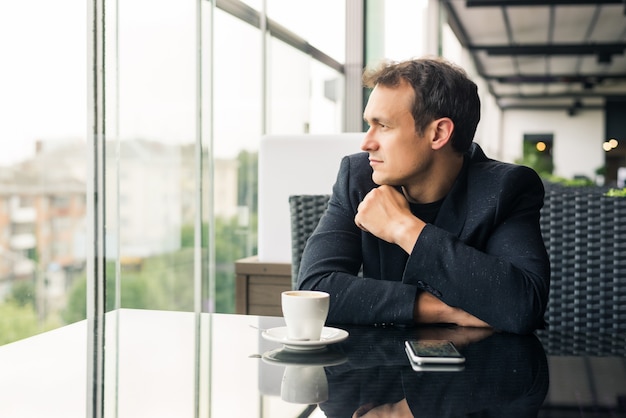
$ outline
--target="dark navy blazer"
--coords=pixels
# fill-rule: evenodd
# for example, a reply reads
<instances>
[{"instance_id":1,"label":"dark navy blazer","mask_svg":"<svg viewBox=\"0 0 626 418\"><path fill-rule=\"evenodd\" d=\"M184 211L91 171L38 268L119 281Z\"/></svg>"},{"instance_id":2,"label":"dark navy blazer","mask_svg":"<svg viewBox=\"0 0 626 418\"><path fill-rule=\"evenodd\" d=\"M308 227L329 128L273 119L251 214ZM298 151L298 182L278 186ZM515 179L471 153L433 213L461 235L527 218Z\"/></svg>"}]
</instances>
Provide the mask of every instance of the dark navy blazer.
<instances>
[{"instance_id":1,"label":"dark navy blazer","mask_svg":"<svg viewBox=\"0 0 626 418\"><path fill-rule=\"evenodd\" d=\"M428 291L449 305L460 308L501 330L518 333L528 333L543 327L549 289L550 266L539 223L544 194L543 183L531 168L490 160L476 143L466 155L463 167L451 190L445 198L434 222L424 228L411 254L360 229L353 223L358 205L372 188L376 187L366 152L343 157L328 208L306 245L302 258L298 282L298 288L322 290L332 294L328 323L341 324L412 324L416 292Z\"/></svg>"}]
</instances>

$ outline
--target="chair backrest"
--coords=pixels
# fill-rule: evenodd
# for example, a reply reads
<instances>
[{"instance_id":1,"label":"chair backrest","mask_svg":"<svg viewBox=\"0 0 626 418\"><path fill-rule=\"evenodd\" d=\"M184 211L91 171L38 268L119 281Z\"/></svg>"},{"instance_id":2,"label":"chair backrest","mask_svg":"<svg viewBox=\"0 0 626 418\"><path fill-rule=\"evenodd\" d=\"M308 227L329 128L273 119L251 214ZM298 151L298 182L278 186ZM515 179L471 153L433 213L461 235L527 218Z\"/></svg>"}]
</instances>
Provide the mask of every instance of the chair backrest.
<instances>
[{"instance_id":1,"label":"chair backrest","mask_svg":"<svg viewBox=\"0 0 626 418\"><path fill-rule=\"evenodd\" d=\"M292 277L292 288L295 288L302 255L306 242L316 227L320 219L327 207L330 195L324 194L322 195L292 195L289 197L291 229L292 267L291 265Z\"/></svg>"},{"instance_id":2,"label":"chair backrest","mask_svg":"<svg viewBox=\"0 0 626 418\"><path fill-rule=\"evenodd\" d=\"M565 187L548 183L541 218L541 229L550 259L551 269L550 295L545 317L550 330L594 331L623 332L626 328L626 250L626 224L623 220L626 216L626 199L608 197L603 194L607 189L596 187Z\"/></svg>"}]
</instances>

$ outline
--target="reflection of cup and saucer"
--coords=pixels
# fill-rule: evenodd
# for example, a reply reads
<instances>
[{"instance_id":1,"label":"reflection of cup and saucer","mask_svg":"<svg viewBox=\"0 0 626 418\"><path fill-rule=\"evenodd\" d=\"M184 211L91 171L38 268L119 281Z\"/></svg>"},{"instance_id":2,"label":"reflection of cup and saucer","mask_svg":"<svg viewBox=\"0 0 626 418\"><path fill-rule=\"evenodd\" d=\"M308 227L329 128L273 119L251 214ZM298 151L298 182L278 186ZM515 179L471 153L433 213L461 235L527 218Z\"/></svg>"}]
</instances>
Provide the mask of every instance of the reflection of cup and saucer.
<instances>
[{"instance_id":1,"label":"reflection of cup and saucer","mask_svg":"<svg viewBox=\"0 0 626 418\"><path fill-rule=\"evenodd\" d=\"M347 361L347 357L341 353L328 350L323 348L314 352L291 350L287 348L280 348L262 354L263 361L269 364L285 366L281 384L281 399L287 402L301 404L314 404L323 402L328 399L328 383L324 367L335 366Z\"/></svg>"},{"instance_id":2,"label":"reflection of cup and saucer","mask_svg":"<svg viewBox=\"0 0 626 418\"><path fill-rule=\"evenodd\" d=\"M283 366L296 366L309 367L313 366L322 367L327 367L339 365L345 362L347 358L345 354L336 351L332 351L324 348L315 351L315 352L292 350L286 347L284 348L279 348L263 353L262 358L265 363Z\"/></svg>"},{"instance_id":3,"label":"reflection of cup and saucer","mask_svg":"<svg viewBox=\"0 0 626 418\"><path fill-rule=\"evenodd\" d=\"M324 368L320 366L287 366L284 372L281 385L281 399L289 403L304 404L317 404L328 400L328 383Z\"/></svg>"}]
</instances>

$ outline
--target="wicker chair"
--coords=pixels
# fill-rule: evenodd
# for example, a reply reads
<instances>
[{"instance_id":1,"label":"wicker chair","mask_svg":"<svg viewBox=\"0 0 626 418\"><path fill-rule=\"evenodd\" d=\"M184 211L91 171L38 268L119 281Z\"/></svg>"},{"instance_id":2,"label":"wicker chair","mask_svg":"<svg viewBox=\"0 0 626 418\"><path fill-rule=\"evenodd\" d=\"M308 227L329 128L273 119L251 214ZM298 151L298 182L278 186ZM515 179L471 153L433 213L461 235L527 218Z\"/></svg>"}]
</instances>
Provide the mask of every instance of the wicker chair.
<instances>
[{"instance_id":1,"label":"wicker chair","mask_svg":"<svg viewBox=\"0 0 626 418\"><path fill-rule=\"evenodd\" d=\"M291 223L292 255L292 264L291 268L292 274L292 288L295 288L300 265L301 257L307 240L316 227L322 215L325 211L331 195L291 195L289 199Z\"/></svg>"},{"instance_id":2,"label":"wicker chair","mask_svg":"<svg viewBox=\"0 0 626 418\"><path fill-rule=\"evenodd\" d=\"M550 296L545 318L551 330L626 332L626 242L626 225L623 220L626 215L626 200L604 196L605 189L592 187L568 187L547 185L545 201L541 221L542 232L551 263Z\"/></svg>"}]
</instances>

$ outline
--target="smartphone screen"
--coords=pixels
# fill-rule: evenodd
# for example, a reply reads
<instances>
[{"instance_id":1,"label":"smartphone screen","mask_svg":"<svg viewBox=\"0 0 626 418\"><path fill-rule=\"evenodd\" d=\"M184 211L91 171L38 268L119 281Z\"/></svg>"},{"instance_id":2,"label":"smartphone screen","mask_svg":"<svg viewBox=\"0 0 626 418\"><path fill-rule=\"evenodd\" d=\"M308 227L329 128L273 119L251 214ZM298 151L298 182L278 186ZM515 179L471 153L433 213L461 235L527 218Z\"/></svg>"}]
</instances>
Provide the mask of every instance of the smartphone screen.
<instances>
[{"instance_id":1,"label":"smartphone screen","mask_svg":"<svg viewBox=\"0 0 626 418\"><path fill-rule=\"evenodd\" d=\"M405 342L406 346L406 350L410 360L414 363L420 364L429 363L437 363L456 364L463 363L465 360L464 356L459 352L451 341L439 340L409 340Z\"/></svg>"}]
</instances>

